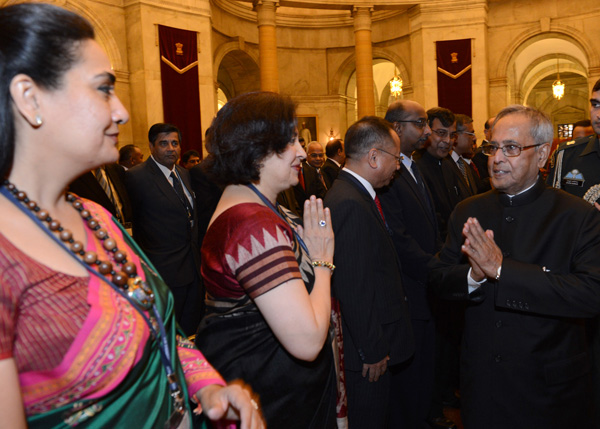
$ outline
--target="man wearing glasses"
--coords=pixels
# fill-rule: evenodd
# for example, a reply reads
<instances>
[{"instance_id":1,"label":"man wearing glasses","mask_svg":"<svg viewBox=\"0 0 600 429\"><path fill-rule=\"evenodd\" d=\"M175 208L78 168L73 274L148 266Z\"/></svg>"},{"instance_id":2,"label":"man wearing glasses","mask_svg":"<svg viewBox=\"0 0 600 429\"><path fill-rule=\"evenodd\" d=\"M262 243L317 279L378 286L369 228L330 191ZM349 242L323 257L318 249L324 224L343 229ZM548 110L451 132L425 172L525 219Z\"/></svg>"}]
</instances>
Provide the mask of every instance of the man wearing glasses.
<instances>
[{"instance_id":1,"label":"man wearing glasses","mask_svg":"<svg viewBox=\"0 0 600 429\"><path fill-rule=\"evenodd\" d=\"M581 199L546 186L539 173L548 157L553 136L552 122L545 114L534 108L515 105L503 109L496 118L490 144L482 149L489 156L491 179L494 191L476 196L458 205L449 222L448 240L432 264L429 283L448 299L467 299L461 369L461 413L466 428L591 428L591 363L585 333L584 318L596 316L600 309L600 213Z\"/></svg>"},{"instance_id":2,"label":"man wearing glasses","mask_svg":"<svg viewBox=\"0 0 600 429\"><path fill-rule=\"evenodd\" d=\"M401 365L412 356L414 349L413 335L405 296L402 285L401 266L395 251L390 229L386 219L387 213L382 210L376 190L389 184L394 174L400 167L400 140L388 122L379 117L365 116L350 127L345 134L346 163L323 201L330 209L335 238L334 263L337 267L332 278L332 293L339 302L341 308L345 371L348 405L348 425L352 428L388 428L388 414L397 412L397 405L390 402L394 382L388 369Z\"/></svg>"},{"instance_id":3,"label":"man wearing glasses","mask_svg":"<svg viewBox=\"0 0 600 429\"><path fill-rule=\"evenodd\" d=\"M454 147L450 155L453 162L453 171L457 176L459 182L462 186L465 195L472 196L482 191L484 186L479 177L477 167L472 164L472 160L476 146L476 134L474 133L473 120L469 116L462 114L456 114L456 122L457 136Z\"/></svg>"},{"instance_id":4,"label":"man wearing glasses","mask_svg":"<svg viewBox=\"0 0 600 429\"><path fill-rule=\"evenodd\" d=\"M417 163L433 196L441 242L446 240L448 220L456 204L472 195L457 173L455 163L449 155L457 138L455 114L446 108L436 107L427 111L427 118L431 133L425 149ZM458 400L454 392L458 388L459 356L463 311L462 307L433 297L434 316L436 328L435 347L435 379L429 418L433 427L443 427L444 420L442 412L444 403L456 407Z\"/></svg>"},{"instance_id":5,"label":"man wearing glasses","mask_svg":"<svg viewBox=\"0 0 600 429\"><path fill-rule=\"evenodd\" d=\"M381 203L389 226L392 231L392 239L402 266L402 283L409 302L409 311L415 339L415 356L398 370L390 369L392 377L395 381L392 399L397 410L390 415L389 428L426 428L428 423L438 429L455 427L454 423L444 418L442 402L430 416L430 408L434 383L434 363L435 327L426 286L427 282L428 264L442 245L439 235L433 200L429 188L423 179L419 169L412 157L414 151L423 147L431 134L425 110L420 104L409 100L399 100L389 106L385 119L390 122L400 138L402 157L402 166L391 184L380 192Z\"/></svg>"},{"instance_id":6,"label":"man wearing glasses","mask_svg":"<svg viewBox=\"0 0 600 429\"><path fill-rule=\"evenodd\" d=\"M416 161L425 181L429 188L433 197L440 234L442 241L446 238L447 221L456 203L463 199L459 193L459 184L449 165L442 166L452 161L446 159L452 148L456 137L456 124L455 115L448 109L437 107L427 110L427 120L431 133L424 150L419 150L415 155Z\"/></svg>"}]
</instances>

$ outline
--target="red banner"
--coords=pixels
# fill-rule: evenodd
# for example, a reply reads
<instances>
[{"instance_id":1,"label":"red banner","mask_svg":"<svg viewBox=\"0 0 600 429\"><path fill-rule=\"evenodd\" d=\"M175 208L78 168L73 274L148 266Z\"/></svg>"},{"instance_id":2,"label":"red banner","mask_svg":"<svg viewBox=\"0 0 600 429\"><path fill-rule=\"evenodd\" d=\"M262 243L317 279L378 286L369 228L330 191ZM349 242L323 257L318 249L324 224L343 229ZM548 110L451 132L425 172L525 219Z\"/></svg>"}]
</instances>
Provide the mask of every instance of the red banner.
<instances>
[{"instance_id":1,"label":"red banner","mask_svg":"<svg viewBox=\"0 0 600 429\"><path fill-rule=\"evenodd\" d=\"M471 39L461 39L463 40L440 41L436 42L437 70L438 100L438 105L451 110L455 113L460 113L472 117L472 86Z\"/></svg>"},{"instance_id":2,"label":"red banner","mask_svg":"<svg viewBox=\"0 0 600 429\"><path fill-rule=\"evenodd\" d=\"M182 137L181 147L182 153L191 149L195 149L202 155L202 132L201 125L198 71L197 32L188 31L159 25L159 41L161 60L161 75L164 121L175 125L180 129Z\"/></svg>"}]
</instances>

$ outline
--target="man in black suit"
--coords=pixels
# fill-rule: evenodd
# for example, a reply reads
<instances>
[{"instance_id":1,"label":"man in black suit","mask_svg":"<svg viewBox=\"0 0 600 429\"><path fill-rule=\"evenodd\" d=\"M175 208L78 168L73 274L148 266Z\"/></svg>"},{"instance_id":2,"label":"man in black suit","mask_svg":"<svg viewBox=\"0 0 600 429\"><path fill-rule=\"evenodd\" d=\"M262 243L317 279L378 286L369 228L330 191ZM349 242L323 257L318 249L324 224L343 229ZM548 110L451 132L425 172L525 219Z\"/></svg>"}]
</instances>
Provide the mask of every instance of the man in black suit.
<instances>
[{"instance_id":1,"label":"man in black suit","mask_svg":"<svg viewBox=\"0 0 600 429\"><path fill-rule=\"evenodd\" d=\"M488 190L491 189L490 178L488 167L488 158L482 151L482 147L488 144L491 137L491 128L494 122L495 117L491 117L485 122L484 127L484 132L485 138L482 142L480 146L476 149L472 161L475 165L478 171L480 179L484 182L484 190Z\"/></svg>"},{"instance_id":2,"label":"man in black suit","mask_svg":"<svg viewBox=\"0 0 600 429\"><path fill-rule=\"evenodd\" d=\"M303 213L304 201L314 194L318 198L324 198L327 189L319 175L317 169L313 167L305 161L302 162L299 174L299 183L293 187L293 196L296 202L299 216L302 217ZM285 206L290 210L295 211L292 207Z\"/></svg>"},{"instance_id":3,"label":"man in black suit","mask_svg":"<svg viewBox=\"0 0 600 429\"><path fill-rule=\"evenodd\" d=\"M456 116L447 108L434 107L427 111L427 119L432 132L421 158L416 161L430 190L433 197L441 240L445 241L447 230L447 222L457 203L472 195L461 179L461 175L449 154L457 138L456 127ZM445 403L453 406L457 406L457 399L454 392L458 388L459 376L459 361L460 343L463 320L463 309L455 303L449 303L434 296L432 300L433 311L436 327L435 362L435 378L430 419L440 421L443 417L440 412Z\"/></svg>"},{"instance_id":4,"label":"man in black suit","mask_svg":"<svg viewBox=\"0 0 600 429\"><path fill-rule=\"evenodd\" d=\"M321 172L328 188L330 188L338 174L345 159L343 143L340 139L330 140L326 145L325 152L327 158L321 169Z\"/></svg>"},{"instance_id":5,"label":"man in black suit","mask_svg":"<svg viewBox=\"0 0 600 429\"><path fill-rule=\"evenodd\" d=\"M119 149L119 158L118 163L125 171L143 162L143 154L140 149L136 146L132 144L129 144L124 146Z\"/></svg>"},{"instance_id":6,"label":"man in black suit","mask_svg":"<svg viewBox=\"0 0 600 429\"><path fill-rule=\"evenodd\" d=\"M407 100L401 100L390 104L385 117L393 126L400 139L403 158L402 167L390 185L380 190L379 194L388 225L393 232L392 239L402 266L402 283L408 299L410 316L415 340L415 355L397 370L391 370L395 386L394 405L398 409L391 414L390 427L405 428L426 428L429 419L438 427L452 427L453 423L444 418L441 405L436 411L434 418L429 416L434 380L434 362L435 326L430 307L427 289L427 265L442 245L439 235L432 197L412 156L414 151L423 147L431 133L425 110L419 103Z\"/></svg>"},{"instance_id":7,"label":"man in black suit","mask_svg":"<svg viewBox=\"0 0 600 429\"><path fill-rule=\"evenodd\" d=\"M151 127L148 134L151 156L144 162L126 171L127 186L133 206L133 237L148 256L173 293L175 300L175 313L177 321L188 335L194 334L202 316L203 308L203 296L199 271L200 261L195 205L189 172L176 164L180 154L180 134L178 128L170 124L158 123Z\"/></svg>"},{"instance_id":8,"label":"man in black suit","mask_svg":"<svg viewBox=\"0 0 600 429\"><path fill-rule=\"evenodd\" d=\"M466 115L458 114L457 116L457 140L455 146L455 150L459 152L458 147L465 147L460 154L469 168L475 183L476 193L481 193L491 189L491 185L489 184L489 174L486 176L482 176L479 167L474 161L475 156L477 149L477 138L474 130L473 119ZM487 162L484 169L484 174L487 170Z\"/></svg>"},{"instance_id":9,"label":"man in black suit","mask_svg":"<svg viewBox=\"0 0 600 429\"><path fill-rule=\"evenodd\" d=\"M332 279L333 296L339 301L341 310L349 426L357 428L387 428L389 413L394 411L389 406L392 379L387 368L401 364L410 358L414 350L414 343L405 295L402 286L401 269L385 218L385 213L381 210L375 190L388 184L399 167L400 144L398 136L388 122L378 117L368 116L358 121L349 128L345 136L346 152L346 164L325 197L325 205L330 208L336 240L334 262L337 267Z\"/></svg>"},{"instance_id":10,"label":"man in black suit","mask_svg":"<svg viewBox=\"0 0 600 429\"><path fill-rule=\"evenodd\" d=\"M131 234L132 208L128 193L125 184L125 171L120 165L113 163L100 167L93 171L89 171L73 181L69 186L69 191L74 193L83 198L91 200L106 208Z\"/></svg>"},{"instance_id":11,"label":"man in black suit","mask_svg":"<svg viewBox=\"0 0 600 429\"><path fill-rule=\"evenodd\" d=\"M452 151L449 155L450 164L453 173L456 175L456 179L460 184L463 195L463 199L476 194L479 192L479 186L484 186L479 180L470 164L474 154L473 149L473 143L476 139L471 118L466 115L460 114L456 114L456 130L457 134Z\"/></svg>"},{"instance_id":12,"label":"man in black suit","mask_svg":"<svg viewBox=\"0 0 600 429\"><path fill-rule=\"evenodd\" d=\"M600 214L595 208L579 198L546 186L538 170L546 165L553 137L553 122L542 112L534 108L515 105L503 109L495 119L490 145L483 149L491 156L489 164L494 191L473 197L459 204L451 216L446 244L432 264L430 283L450 299L462 299L468 302L461 360L461 407L463 423L469 428L590 428L591 388L589 345L586 340L584 319L598 315L600 310Z\"/></svg>"},{"instance_id":13,"label":"man in black suit","mask_svg":"<svg viewBox=\"0 0 600 429\"><path fill-rule=\"evenodd\" d=\"M416 162L432 194L441 238L445 239L448 219L456 203L460 201L460 192L456 177L452 171L452 166L447 158L456 138L456 128L455 115L448 109L436 107L427 111L427 119L431 134L423 149L418 151L415 155L419 155Z\"/></svg>"}]
</instances>

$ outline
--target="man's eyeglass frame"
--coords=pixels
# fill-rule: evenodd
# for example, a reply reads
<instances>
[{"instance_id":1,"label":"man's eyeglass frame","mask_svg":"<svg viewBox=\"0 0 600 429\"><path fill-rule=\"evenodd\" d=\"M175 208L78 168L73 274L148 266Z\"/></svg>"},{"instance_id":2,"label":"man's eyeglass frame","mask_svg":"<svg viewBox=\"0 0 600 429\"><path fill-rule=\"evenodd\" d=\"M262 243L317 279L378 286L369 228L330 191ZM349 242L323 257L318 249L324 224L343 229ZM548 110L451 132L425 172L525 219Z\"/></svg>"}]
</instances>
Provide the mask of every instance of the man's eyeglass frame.
<instances>
[{"instance_id":1,"label":"man's eyeglass frame","mask_svg":"<svg viewBox=\"0 0 600 429\"><path fill-rule=\"evenodd\" d=\"M402 161L403 157L401 156L397 156L392 153L389 152L383 149L379 148L373 148L387 154L395 158L398 164L400 164Z\"/></svg>"},{"instance_id":2,"label":"man's eyeglass frame","mask_svg":"<svg viewBox=\"0 0 600 429\"><path fill-rule=\"evenodd\" d=\"M398 120L393 122L404 123L414 123L417 128L424 129L427 124L427 120L425 119L420 119L416 120Z\"/></svg>"},{"instance_id":3,"label":"man's eyeglass frame","mask_svg":"<svg viewBox=\"0 0 600 429\"><path fill-rule=\"evenodd\" d=\"M515 157L520 156L521 152L528 149L536 147L541 146L548 143L541 143L539 144L530 145L526 146L522 146L511 144L503 146L502 147L492 144L483 145L481 149L483 154L489 157L494 156L499 148L503 153L507 157ZM513 150L518 149L518 153L510 154L506 152L509 150Z\"/></svg>"}]
</instances>

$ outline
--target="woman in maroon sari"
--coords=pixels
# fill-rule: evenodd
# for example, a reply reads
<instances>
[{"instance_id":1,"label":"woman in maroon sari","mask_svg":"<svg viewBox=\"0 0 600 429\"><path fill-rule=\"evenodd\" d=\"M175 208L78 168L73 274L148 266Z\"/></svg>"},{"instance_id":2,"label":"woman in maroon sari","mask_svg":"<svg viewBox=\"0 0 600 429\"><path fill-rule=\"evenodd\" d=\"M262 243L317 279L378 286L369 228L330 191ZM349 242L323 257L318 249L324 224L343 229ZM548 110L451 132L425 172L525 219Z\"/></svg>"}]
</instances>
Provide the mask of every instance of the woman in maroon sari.
<instances>
[{"instance_id":1,"label":"woman in maroon sari","mask_svg":"<svg viewBox=\"0 0 600 429\"><path fill-rule=\"evenodd\" d=\"M305 202L303 224L287 210L274 206L278 193L298 184L300 167L306 155L298 142L294 105L289 99L274 93L258 92L241 95L231 100L219 111L208 132L208 170L217 181L226 186L206 234L202 248L202 272L207 292L207 310L196 337L196 343L226 380L242 378L258 393L268 428L335 428L335 375L329 331L331 309L330 290L334 242L329 210L314 196Z\"/></svg>"}]
</instances>

